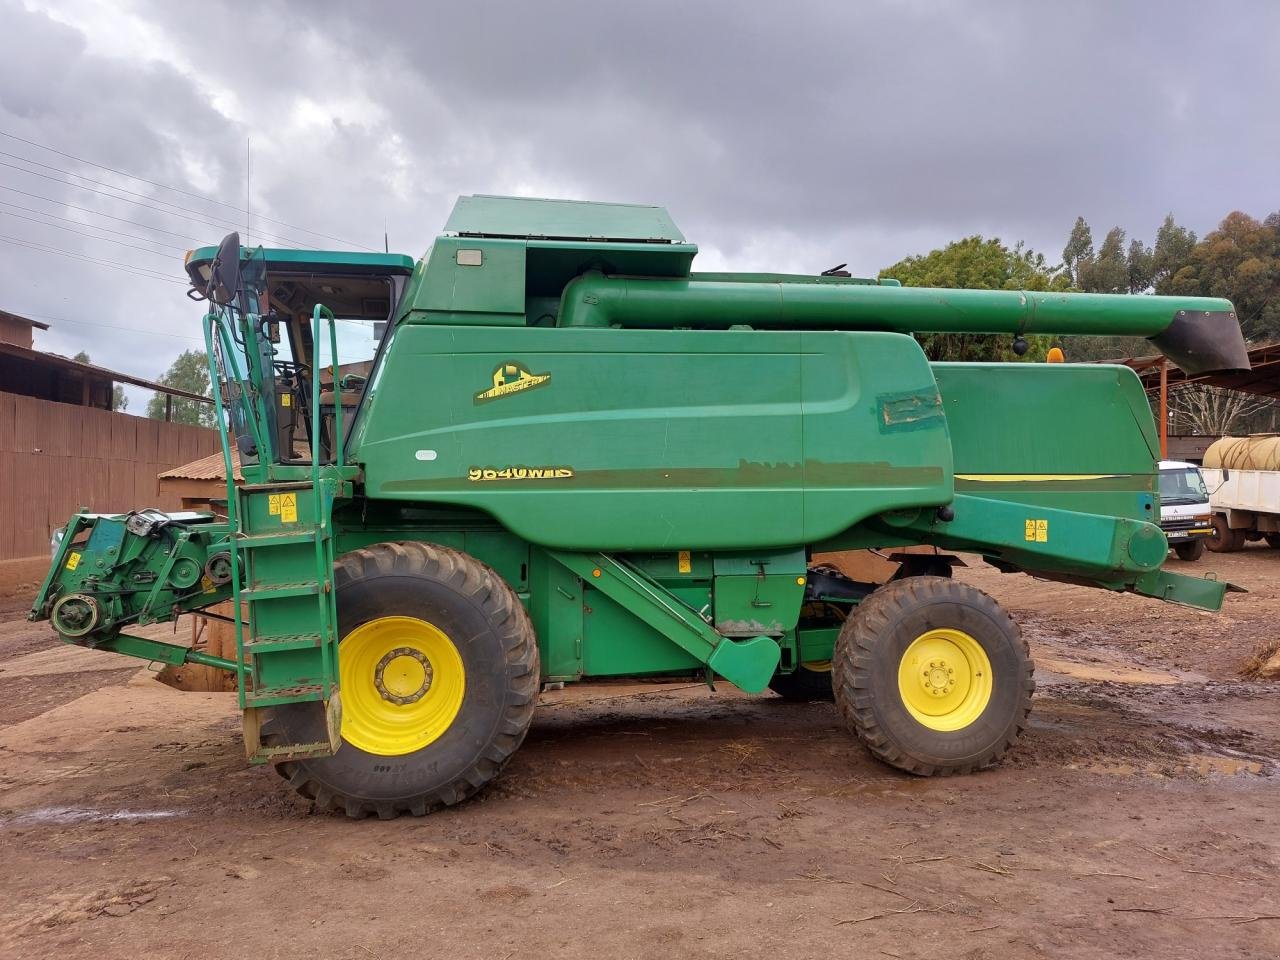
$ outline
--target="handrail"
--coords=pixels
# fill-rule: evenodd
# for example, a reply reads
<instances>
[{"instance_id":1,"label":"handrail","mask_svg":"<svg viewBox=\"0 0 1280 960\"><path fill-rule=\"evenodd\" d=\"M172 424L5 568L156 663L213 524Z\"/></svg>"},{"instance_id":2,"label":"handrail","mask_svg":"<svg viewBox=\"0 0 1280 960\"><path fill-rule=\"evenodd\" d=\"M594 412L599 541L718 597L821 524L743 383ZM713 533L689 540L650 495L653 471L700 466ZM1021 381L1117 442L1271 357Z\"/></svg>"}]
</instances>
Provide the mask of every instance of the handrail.
<instances>
[{"instance_id":1,"label":"handrail","mask_svg":"<svg viewBox=\"0 0 1280 960\"><path fill-rule=\"evenodd\" d=\"M330 356L335 404L334 432L332 452L334 465L341 465L344 461L342 427L342 408L338 375L338 360L335 316L330 309L319 303L313 308L311 433L312 455L311 475L312 479L313 516L317 529L315 544L317 566L321 571L332 570L332 559L328 552L329 538L324 535L328 517L320 482L322 420L320 406L320 327L322 318L328 321L330 337ZM322 589L317 593L321 623L327 623L330 630L336 629L336 596L328 579L322 573L321 582ZM327 701L331 693L330 684L334 665L331 660L334 637L325 635L321 644L321 653L325 683L324 695Z\"/></svg>"},{"instance_id":2,"label":"handrail","mask_svg":"<svg viewBox=\"0 0 1280 960\"><path fill-rule=\"evenodd\" d=\"M312 409L313 425L312 433L313 453L313 481L319 479L320 399L320 371L319 354L321 319L328 320L331 354L330 361L335 402L334 423L334 433L332 449L333 463L338 466L344 464L342 410L338 372L336 318L332 311L322 304L317 303L313 310L313 337Z\"/></svg>"},{"instance_id":3,"label":"handrail","mask_svg":"<svg viewBox=\"0 0 1280 960\"><path fill-rule=\"evenodd\" d=\"M230 427L222 399L217 354L214 349L213 334L216 325L224 346L224 354L234 368L234 356L225 352L225 331L219 315L211 312L204 316L204 331L211 388L215 406L215 414L221 443L227 490L227 516L231 533L230 548L231 578L236 648L237 695L242 710L246 704L245 662L241 592L240 551L234 539L240 530L238 519L238 493L235 486L234 467L230 444Z\"/></svg>"}]
</instances>

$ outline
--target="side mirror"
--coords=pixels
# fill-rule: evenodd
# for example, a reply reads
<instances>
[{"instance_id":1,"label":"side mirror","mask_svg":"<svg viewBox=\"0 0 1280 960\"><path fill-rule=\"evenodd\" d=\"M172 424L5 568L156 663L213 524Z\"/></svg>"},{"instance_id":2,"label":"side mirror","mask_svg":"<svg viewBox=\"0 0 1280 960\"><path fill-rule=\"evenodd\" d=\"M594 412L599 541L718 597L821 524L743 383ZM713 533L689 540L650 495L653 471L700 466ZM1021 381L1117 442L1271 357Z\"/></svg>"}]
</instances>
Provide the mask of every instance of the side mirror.
<instances>
[{"instance_id":1,"label":"side mirror","mask_svg":"<svg viewBox=\"0 0 1280 960\"><path fill-rule=\"evenodd\" d=\"M238 232L233 232L225 237L221 242L211 267L210 280L205 292L209 299L220 306L226 306L234 302L242 286L241 275L241 246Z\"/></svg>"}]
</instances>

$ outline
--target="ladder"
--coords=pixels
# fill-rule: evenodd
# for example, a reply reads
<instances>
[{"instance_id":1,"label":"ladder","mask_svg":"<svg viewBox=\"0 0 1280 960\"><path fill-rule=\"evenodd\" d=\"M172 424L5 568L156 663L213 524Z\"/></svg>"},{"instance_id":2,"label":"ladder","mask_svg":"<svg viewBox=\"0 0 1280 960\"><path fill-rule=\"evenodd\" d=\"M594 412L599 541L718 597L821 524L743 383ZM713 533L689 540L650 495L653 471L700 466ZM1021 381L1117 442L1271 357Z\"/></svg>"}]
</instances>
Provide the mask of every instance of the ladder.
<instances>
[{"instance_id":1,"label":"ladder","mask_svg":"<svg viewBox=\"0 0 1280 960\"><path fill-rule=\"evenodd\" d=\"M242 337L234 336L227 313L207 314L205 327L212 383L233 378L241 384L239 421L257 446L259 463L241 466L246 482L237 488L234 477L229 423L219 389L213 390L228 486L228 519L233 532L231 556L239 705L243 713L246 751L251 764L330 756L337 750L341 722L339 685L337 613L333 579L335 560L332 517L335 500L350 496L355 469L345 466L341 399L335 402L332 463L322 463L318 353L322 321L327 321L336 395L337 345L333 312L318 304L313 311L313 348L310 465L279 463L262 402L262 377L271 375L252 350L259 319L251 314L240 322ZM323 739L297 743L281 742L278 736L263 740L262 727L267 708L314 702L325 718ZM248 382L241 378L235 343L246 343Z\"/></svg>"}]
</instances>

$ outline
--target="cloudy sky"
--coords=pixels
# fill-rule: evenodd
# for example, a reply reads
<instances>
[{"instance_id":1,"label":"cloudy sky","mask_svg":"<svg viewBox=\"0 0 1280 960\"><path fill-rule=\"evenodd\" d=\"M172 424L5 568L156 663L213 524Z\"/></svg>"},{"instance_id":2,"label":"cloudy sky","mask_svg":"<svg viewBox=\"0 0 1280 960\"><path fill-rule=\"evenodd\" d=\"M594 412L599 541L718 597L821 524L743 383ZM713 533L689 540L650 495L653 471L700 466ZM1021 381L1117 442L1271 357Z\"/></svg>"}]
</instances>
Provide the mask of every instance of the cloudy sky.
<instances>
[{"instance_id":1,"label":"cloudy sky","mask_svg":"<svg viewBox=\"0 0 1280 960\"><path fill-rule=\"evenodd\" d=\"M845 260L861 274L973 232L1026 242L1057 260L1075 215L1088 218L1098 238L1115 223L1148 241L1166 212L1202 234L1233 208L1261 216L1280 208L1280 66L1280 4L1172 2L1044 3L916 0L791 2L472 2L184 4L143 0L0 0L0 307L51 323L36 346L68 355L85 348L96 362L147 377L160 375L178 351L197 346L199 309L183 297L181 253L246 223L246 138L252 147L249 237L278 245L382 248L384 224L393 250L421 255L460 193L504 193L664 204L700 250L702 269L778 269L809 273Z\"/></svg>"}]
</instances>

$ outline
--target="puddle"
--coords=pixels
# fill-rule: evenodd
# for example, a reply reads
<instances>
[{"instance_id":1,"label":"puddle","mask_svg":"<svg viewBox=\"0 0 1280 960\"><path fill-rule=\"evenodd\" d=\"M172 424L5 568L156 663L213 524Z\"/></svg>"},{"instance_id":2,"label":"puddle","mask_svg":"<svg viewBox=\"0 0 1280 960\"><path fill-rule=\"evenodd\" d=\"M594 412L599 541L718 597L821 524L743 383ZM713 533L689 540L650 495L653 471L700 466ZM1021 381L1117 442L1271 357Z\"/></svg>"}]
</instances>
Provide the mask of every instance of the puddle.
<instances>
[{"instance_id":1,"label":"puddle","mask_svg":"<svg viewBox=\"0 0 1280 960\"><path fill-rule=\"evenodd\" d=\"M1263 771L1263 765L1260 761L1246 759L1203 755L1195 755L1185 758L1185 762L1195 771L1205 776L1212 774L1227 776L1236 776L1244 774L1261 775Z\"/></svg>"},{"instance_id":2,"label":"puddle","mask_svg":"<svg viewBox=\"0 0 1280 960\"><path fill-rule=\"evenodd\" d=\"M1045 671L1074 679L1099 682L1106 681L1134 684L1159 685L1176 685L1185 679L1171 673L1159 670L1128 666L1114 666L1098 663L1084 663L1041 656L1035 658L1037 672Z\"/></svg>"},{"instance_id":3,"label":"puddle","mask_svg":"<svg viewBox=\"0 0 1280 960\"><path fill-rule=\"evenodd\" d=\"M1162 779L1193 774L1205 777L1213 776L1228 777L1265 775L1263 762L1249 759L1195 754L1181 757L1174 761L1140 763L1120 761L1101 761L1085 764L1070 764L1069 768L1094 773L1125 777L1142 777Z\"/></svg>"},{"instance_id":4,"label":"puddle","mask_svg":"<svg viewBox=\"0 0 1280 960\"><path fill-rule=\"evenodd\" d=\"M108 811L90 808L68 807L45 807L0 820L3 825L65 824L87 822L119 822L158 820L186 816L187 810L128 810Z\"/></svg>"}]
</instances>

